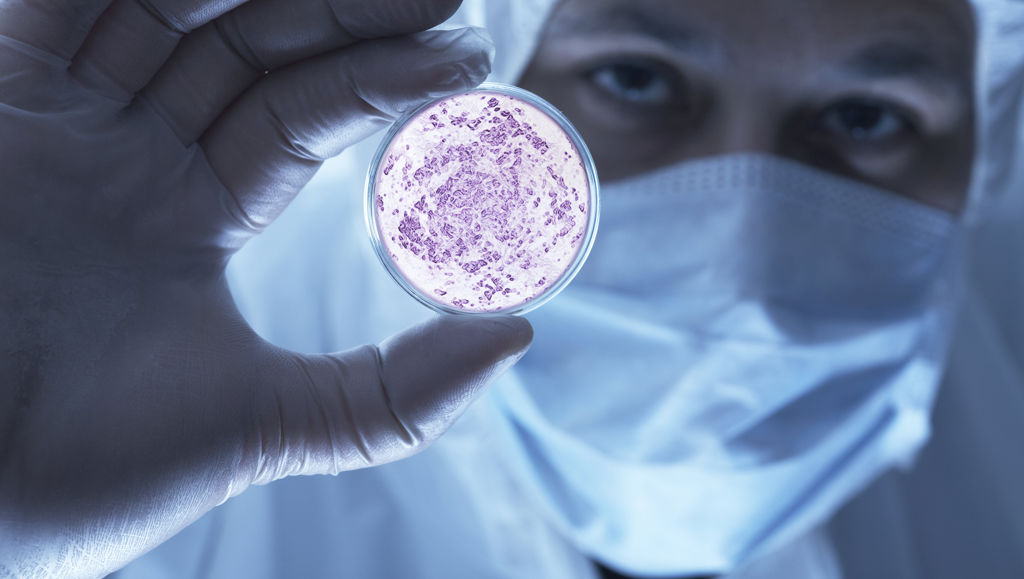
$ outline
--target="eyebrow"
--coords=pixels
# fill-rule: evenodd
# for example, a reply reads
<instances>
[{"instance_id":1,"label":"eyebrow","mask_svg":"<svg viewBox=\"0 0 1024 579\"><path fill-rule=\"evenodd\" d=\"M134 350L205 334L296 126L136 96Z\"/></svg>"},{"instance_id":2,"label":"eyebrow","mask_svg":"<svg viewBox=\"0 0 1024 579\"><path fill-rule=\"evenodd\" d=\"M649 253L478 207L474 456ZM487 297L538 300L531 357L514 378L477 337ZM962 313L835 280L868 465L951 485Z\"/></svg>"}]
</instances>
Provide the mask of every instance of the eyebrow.
<instances>
[{"instance_id":1,"label":"eyebrow","mask_svg":"<svg viewBox=\"0 0 1024 579\"><path fill-rule=\"evenodd\" d=\"M708 55L719 51L719 46L710 35L676 23L670 24L654 17L647 11L635 6L618 4L589 14L585 17L564 21L554 32L581 35L590 35L596 33L635 33L653 38L666 45L679 51L701 55Z\"/></svg>"},{"instance_id":2,"label":"eyebrow","mask_svg":"<svg viewBox=\"0 0 1024 579\"><path fill-rule=\"evenodd\" d=\"M853 75L868 78L887 78L912 76L948 79L953 76L947 67L939 63L931 53L914 46L891 42L887 42L871 46L843 62L843 68Z\"/></svg>"}]
</instances>

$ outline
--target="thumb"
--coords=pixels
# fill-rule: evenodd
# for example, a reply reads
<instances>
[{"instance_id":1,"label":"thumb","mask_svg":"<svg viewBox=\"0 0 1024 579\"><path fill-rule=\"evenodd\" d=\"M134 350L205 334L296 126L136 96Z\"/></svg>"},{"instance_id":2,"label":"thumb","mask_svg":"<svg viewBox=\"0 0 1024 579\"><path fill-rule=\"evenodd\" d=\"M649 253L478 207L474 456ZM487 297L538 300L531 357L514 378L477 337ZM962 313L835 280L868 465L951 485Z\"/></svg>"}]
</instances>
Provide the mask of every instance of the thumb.
<instances>
[{"instance_id":1,"label":"thumb","mask_svg":"<svg viewBox=\"0 0 1024 579\"><path fill-rule=\"evenodd\" d=\"M443 434L490 382L522 358L534 336L529 322L519 317L441 316L397 334L377 346L364 346L338 354L315 356L290 355L283 357L279 375L257 404L259 419L258 458L254 484L263 484L287 476L301 474L328 474L386 463L417 453Z\"/></svg>"}]
</instances>

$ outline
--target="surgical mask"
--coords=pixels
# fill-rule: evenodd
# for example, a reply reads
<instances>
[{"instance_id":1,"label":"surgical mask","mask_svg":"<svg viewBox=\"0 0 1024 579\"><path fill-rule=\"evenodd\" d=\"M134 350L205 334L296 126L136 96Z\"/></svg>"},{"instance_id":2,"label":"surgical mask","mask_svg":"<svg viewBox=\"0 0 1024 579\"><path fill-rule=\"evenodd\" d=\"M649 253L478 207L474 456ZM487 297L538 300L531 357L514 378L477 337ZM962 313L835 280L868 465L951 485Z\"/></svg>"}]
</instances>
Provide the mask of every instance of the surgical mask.
<instances>
[{"instance_id":1,"label":"surgical mask","mask_svg":"<svg viewBox=\"0 0 1024 579\"><path fill-rule=\"evenodd\" d=\"M908 462L928 436L928 417L949 338L959 279L959 228L952 216L901 197L774 157L742 154L695 161L603 187L601 231L581 276L560 297L530 316L536 335L534 347L492 397L507 420L502 431L513 470L550 521L586 553L622 571L637 574L722 573L809 530L889 465Z\"/></svg>"}]
</instances>

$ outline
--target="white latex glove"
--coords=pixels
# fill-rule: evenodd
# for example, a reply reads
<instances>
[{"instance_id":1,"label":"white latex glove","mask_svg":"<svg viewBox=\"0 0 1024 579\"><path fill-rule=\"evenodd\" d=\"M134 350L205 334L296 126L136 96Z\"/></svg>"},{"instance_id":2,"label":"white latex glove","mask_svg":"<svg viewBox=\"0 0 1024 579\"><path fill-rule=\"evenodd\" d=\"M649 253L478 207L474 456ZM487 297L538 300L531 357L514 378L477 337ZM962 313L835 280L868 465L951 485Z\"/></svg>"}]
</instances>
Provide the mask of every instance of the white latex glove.
<instances>
[{"instance_id":1,"label":"white latex glove","mask_svg":"<svg viewBox=\"0 0 1024 579\"><path fill-rule=\"evenodd\" d=\"M297 474L331 473L388 462L413 454L440 435L493 377L523 355L533 331L522 318L443 317L374 345L334 355L306 356L276 348L255 335L235 309L222 272L229 256L283 210L324 159L382 127L401 112L428 98L466 89L483 80L489 68L491 44L476 31L422 32L455 12L456 0L75 0L0 0L0 501L0 576L97 576L121 567L246 487Z\"/></svg>"}]
</instances>

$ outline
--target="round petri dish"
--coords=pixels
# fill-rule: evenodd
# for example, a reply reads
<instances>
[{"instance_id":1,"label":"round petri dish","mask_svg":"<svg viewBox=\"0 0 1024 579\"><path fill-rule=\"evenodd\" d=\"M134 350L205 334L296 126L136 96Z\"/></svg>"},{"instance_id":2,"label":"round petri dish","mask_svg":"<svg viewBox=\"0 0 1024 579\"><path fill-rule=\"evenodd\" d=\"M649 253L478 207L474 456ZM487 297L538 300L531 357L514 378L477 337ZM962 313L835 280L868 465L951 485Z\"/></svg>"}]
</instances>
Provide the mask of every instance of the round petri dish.
<instances>
[{"instance_id":1,"label":"round petri dish","mask_svg":"<svg viewBox=\"0 0 1024 579\"><path fill-rule=\"evenodd\" d=\"M431 101L405 114L390 129L372 161L367 178L365 210L367 227L374 250L387 271L410 295L434 310L455 314L522 314L538 307L562 291L582 267L593 244L599 222L599 184L593 159L580 135L563 114L538 96L514 86L486 83L473 90Z\"/></svg>"}]
</instances>

